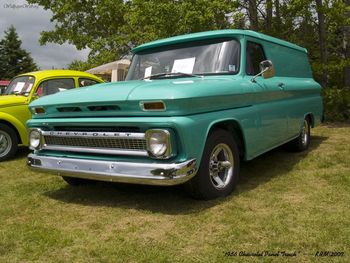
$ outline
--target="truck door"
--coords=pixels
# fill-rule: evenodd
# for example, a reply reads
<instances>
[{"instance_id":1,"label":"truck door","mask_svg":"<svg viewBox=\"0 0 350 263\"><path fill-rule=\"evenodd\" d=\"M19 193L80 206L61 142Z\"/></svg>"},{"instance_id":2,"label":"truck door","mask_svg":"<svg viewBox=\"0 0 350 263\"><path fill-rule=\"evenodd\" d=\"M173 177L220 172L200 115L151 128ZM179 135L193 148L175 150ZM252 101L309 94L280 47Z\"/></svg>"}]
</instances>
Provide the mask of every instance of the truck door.
<instances>
[{"instance_id":1,"label":"truck door","mask_svg":"<svg viewBox=\"0 0 350 263\"><path fill-rule=\"evenodd\" d=\"M269 79L265 79L260 76L256 78L254 82L251 81L252 77L256 75L260 72L259 66L260 62L266 60L265 54L262 45L248 40L246 48L246 77L253 87L255 91L255 108L257 111L257 123L256 123L260 139L256 149L259 151L265 151L283 142L286 136L287 130L287 110L283 101L285 94L282 87L279 84L278 77L273 77Z\"/></svg>"}]
</instances>

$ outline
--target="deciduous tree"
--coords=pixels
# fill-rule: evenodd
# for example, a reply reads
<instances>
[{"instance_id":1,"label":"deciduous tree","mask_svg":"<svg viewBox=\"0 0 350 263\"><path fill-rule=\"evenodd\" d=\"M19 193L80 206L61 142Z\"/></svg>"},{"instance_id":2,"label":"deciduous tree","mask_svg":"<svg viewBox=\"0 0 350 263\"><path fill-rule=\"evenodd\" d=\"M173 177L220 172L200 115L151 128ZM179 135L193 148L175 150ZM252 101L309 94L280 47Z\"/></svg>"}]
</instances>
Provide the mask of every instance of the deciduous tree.
<instances>
[{"instance_id":1,"label":"deciduous tree","mask_svg":"<svg viewBox=\"0 0 350 263\"><path fill-rule=\"evenodd\" d=\"M47 0L31 0L27 2L38 4L54 13L51 21L55 23L55 28L51 31L45 31L41 33L40 44L51 42L60 44L67 42L74 45L79 49L90 48L91 52L89 56L89 61L103 63L115 60L129 53L131 48L148 41L180 34L209 30L226 28L230 27L230 14L235 8L236 2L231 0L115 0L80 0L76 1L58 0L53 1Z\"/></svg>"}]
</instances>

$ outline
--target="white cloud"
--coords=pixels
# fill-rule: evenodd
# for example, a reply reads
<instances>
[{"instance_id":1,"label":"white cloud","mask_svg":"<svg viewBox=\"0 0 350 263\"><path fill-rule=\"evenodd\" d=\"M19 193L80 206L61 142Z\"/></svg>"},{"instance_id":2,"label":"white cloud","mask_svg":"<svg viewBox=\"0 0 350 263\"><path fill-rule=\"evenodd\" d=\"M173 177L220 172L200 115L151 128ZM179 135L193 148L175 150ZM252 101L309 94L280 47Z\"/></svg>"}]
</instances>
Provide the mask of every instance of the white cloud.
<instances>
[{"instance_id":1,"label":"white cloud","mask_svg":"<svg viewBox=\"0 0 350 263\"><path fill-rule=\"evenodd\" d=\"M22 47L28 51L41 69L62 68L66 68L74 59L82 60L86 60L89 50L78 51L73 45L67 44L62 45L54 44L49 44L42 46L39 43L40 32L50 30L54 28L54 24L49 21L52 16L51 11L47 11L38 6L29 6L25 0L20 1L0 0L0 38L3 38L4 32L9 26L14 25L20 38L22 41Z\"/></svg>"}]
</instances>

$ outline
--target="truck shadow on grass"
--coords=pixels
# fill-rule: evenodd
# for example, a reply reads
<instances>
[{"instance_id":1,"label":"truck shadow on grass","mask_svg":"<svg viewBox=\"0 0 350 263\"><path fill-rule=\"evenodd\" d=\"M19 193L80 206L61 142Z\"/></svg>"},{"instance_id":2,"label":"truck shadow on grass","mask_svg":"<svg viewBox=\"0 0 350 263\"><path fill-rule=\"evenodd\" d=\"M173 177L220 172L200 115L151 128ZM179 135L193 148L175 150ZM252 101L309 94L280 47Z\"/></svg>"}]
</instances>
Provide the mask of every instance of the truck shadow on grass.
<instances>
[{"instance_id":1,"label":"truck shadow on grass","mask_svg":"<svg viewBox=\"0 0 350 263\"><path fill-rule=\"evenodd\" d=\"M18 150L15 155L13 159L10 160L12 161L19 160L23 158L27 158L25 157L31 152L28 147L22 146L18 147Z\"/></svg>"},{"instance_id":2,"label":"truck shadow on grass","mask_svg":"<svg viewBox=\"0 0 350 263\"><path fill-rule=\"evenodd\" d=\"M241 167L241 176L237 187L234 195L238 195L243 192L249 191L263 184L268 182L272 179L281 176L285 176L289 172L294 169L297 164L302 160L306 158L310 153L314 151L320 146L322 142L328 139L328 137L320 136L312 136L309 147L308 151L298 152L292 152L287 149L286 145L283 145L264 154L251 161L246 162L242 162Z\"/></svg>"},{"instance_id":3,"label":"truck shadow on grass","mask_svg":"<svg viewBox=\"0 0 350 263\"><path fill-rule=\"evenodd\" d=\"M249 162L241 162L241 168L240 179L234 192L229 197L206 201L195 200L187 195L181 186L167 187L162 187L98 182L82 186L74 187L66 185L56 190L44 193L47 197L68 203L79 204L87 206L100 206L142 210L171 215L196 213L214 206L223 202L227 202L245 192L253 190L257 187L268 182L272 179L280 176L284 176L300 161L305 158L311 152L317 149L321 143L329 137L313 136L308 151L297 153L292 153L288 151L282 146L266 153Z\"/></svg>"}]
</instances>

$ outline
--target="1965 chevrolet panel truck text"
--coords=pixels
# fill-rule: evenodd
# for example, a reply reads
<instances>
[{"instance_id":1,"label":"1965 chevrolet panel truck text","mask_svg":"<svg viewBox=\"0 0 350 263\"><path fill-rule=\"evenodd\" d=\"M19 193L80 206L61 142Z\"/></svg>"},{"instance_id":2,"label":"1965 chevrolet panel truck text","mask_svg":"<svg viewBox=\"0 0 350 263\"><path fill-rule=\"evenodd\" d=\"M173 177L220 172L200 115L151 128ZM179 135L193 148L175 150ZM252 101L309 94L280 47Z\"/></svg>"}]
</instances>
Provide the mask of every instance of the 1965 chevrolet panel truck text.
<instances>
[{"instance_id":1,"label":"1965 chevrolet panel truck text","mask_svg":"<svg viewBox=\"0 0 350 263\"><path fill-rule=\"evenodd\" d=\"M321 122L323 110L319 84L314 81L305 49L291 43L251 31L239 30L223 30L184 35L156 41L136 47L126 82L104 84L63 92L36 100L30 105L31 111L35 113L28 123L30 130L29 140L33 153L28 156L28 165L32 168L60 175L71 185L82 183L86 179L130 183L161 185L184 184L195 198L209 199L227 195L233 190L237 182L241 160L250 160L263 153L287 142L292 150L301 151L307 149L310 141L310 128Z\"/></svg>"}]
</instances>

